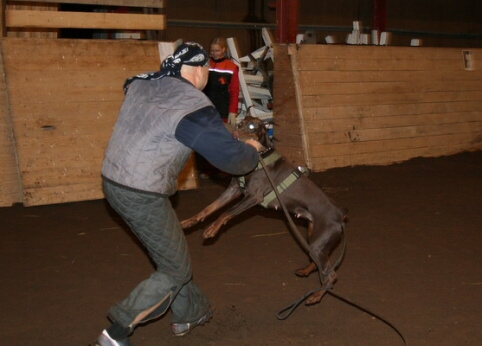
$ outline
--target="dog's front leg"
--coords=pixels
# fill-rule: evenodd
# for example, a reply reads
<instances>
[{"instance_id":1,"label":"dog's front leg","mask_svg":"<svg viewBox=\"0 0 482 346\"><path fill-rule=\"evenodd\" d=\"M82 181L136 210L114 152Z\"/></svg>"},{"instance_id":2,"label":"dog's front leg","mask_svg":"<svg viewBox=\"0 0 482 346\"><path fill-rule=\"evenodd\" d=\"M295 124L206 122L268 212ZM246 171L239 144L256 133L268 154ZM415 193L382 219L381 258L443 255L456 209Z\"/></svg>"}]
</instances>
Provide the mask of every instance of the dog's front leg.
<instances>
[{"instance_id":1,"label":"dog's front leg","mask_svg":"<svg viewBox=\"0 0 482 346\"><path fill-rule=\"evenodd\" d=\"M221 226L225 225L230 219L248 209L262 202L263 197L258 197L250 195L246 195L241 201L230 208L223 213L210 225L204 230L203 237L206 239L214 237L218 232Z\"/></svg>"},{"instance_id":2,"label":"dog's front leg","mask_svg":"<svg viewBox=\"0 0 482 346\"><path fill-rule=\"evenodd\" d=\"M213 202L200 212L188 219L181 221L181 225L183 229L191 227L199 222L204 220L205 218L224 206L240 196L241 194L241 190L238 183L236 178L233 178L230 183L227 189Z\"/></svg>"}]
</instances>

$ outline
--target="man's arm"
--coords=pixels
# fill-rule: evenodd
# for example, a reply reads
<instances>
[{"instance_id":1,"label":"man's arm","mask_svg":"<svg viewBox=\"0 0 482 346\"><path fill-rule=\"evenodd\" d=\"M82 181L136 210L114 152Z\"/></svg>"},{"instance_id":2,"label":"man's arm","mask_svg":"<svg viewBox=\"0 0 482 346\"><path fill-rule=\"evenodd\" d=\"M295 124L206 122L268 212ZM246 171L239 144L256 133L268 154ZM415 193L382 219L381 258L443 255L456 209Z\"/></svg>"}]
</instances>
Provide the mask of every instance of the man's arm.
<instances>
[{"instance_id":1,"label":"man's arm","mask_svg":"<svg viewBox=\"0 0 482 346\"><path fill-rule=\"evenodd\" d=\"M212 164L219 169L233 175L243 175L253 170L259 161L258 152L253 146L237 140L229 133L221 119L219 114L214 107L210 106L196 111L184 117L179 123L176 129L175 136L182 143L197 152L208 160Z\"/></svg>"}]
</instances>

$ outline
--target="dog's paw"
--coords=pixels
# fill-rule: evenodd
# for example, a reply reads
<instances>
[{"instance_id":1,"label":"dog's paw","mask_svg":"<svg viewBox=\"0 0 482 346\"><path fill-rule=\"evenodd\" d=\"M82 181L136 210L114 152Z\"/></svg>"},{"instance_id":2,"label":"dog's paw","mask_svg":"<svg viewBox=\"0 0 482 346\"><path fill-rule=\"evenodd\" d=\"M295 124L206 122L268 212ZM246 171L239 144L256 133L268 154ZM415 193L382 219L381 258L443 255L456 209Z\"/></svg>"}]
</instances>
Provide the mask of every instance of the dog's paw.
<instances>
[{"instance_id":1,"label":"dog's paw","mask_svg":"<svg viewBox=\"0 0 482 346\"><path fill-rule=\"evenodd\" d=\"M180 223L182 228L185 229L189 228L198 223L199 221L199 220L192 218L188 218L190 219L182 220Z\"/></svg>"},{"instance_id":2,"label":"dog's paw","mask_svg":"<svg viewBox=\"0 0 482 346\"><path fill-rule=\"evenodd\" d=\"M211 227L209 227L205 229L203 233L203 238L206 239L212 238L215 237L218 232L218 229L215 229Z\"/></svg>"},{"instance_id":3,"label":"dog's paw","mask_svg":"<svg viewBox=\"0 0 482 346\"><path fill-rule=\"evenodd\" d=\"M326 290L322 290L314 293L305 301L305 305L313 305L319 303L326 292Z\"/></svg>"},{"instance_id":4,"label":"dog's paw","mask_svg":"<svg viewBox=\"0 0 482 346\"><path fill-rule=\"evenodd\" d=\"M299 276L300 277L305 277L309 276L312 272L316 271L317 269L316 265L312 262L311 261L310 265L304 268L301 268L295 271L295 275Z\"/></svg>"},{"instance_id":5,"label":"dog's paw","mask_svg":"<svg viewBox=\"0 0 482 346\"><path fill-rule=\"evenodd\" d=\"M308 272L304 269L306 268L301 268L303 269L299 269L295 271L295 275L299 277L305 277L310 276L308 275L312 272Z\"/></svg>"},{"instance_id":6,"label":"dog's paw","mask_svg":"<svg viewBox=\"0 0 482 346\"><path fill-rule=\"evenodd\" d=\"M219 225L215 222L204 229L203 236L204 239L214 238L219 231Z\"/></svg>"}]
</instances>

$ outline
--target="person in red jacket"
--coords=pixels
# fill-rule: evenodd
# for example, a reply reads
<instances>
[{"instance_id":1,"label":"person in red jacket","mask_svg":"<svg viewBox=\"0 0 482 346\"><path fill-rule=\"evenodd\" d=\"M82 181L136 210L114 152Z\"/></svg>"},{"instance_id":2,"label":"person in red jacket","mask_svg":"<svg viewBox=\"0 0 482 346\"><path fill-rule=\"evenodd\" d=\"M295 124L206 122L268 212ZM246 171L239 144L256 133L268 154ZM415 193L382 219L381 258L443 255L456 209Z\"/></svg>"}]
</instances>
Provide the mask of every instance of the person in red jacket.
<instances>
[{"instance_id":1,"label":"person in red jacket","mask_svg":"<svg viewBox=\"0 0 482 346\"><path fill-rule=\"evenodd\" d=\"M209 75L207 84L203 90L219 113L223 122L235 127L236 125L236 118L238 114L238 102L240 86L239 83L239 72L238 67L232 60L227 57L227 45L225 37L215 37L210 44ZM211 178L216 179L226 179L228 176L214 167L201 156L196 153L195 159L200 178L205 179Z\"/></svg>"},{"instance_id":2,"label":"person in red jacket","mask_svg":"<svg viewBox=\"0 0 482 346\"><path fill-rule=\"evenodd\" d=\"M210 58L209 63L210 65L208 82L203 91L213 103L215 107L221 115L224 122L234 126L236 125L236 119L238 112L238 102L240 86L239 83L239 71L238 67L232 60L227 57L227 46L225 37L217 37L212 40L210 47Z\"/></svg>"}]
</instances>

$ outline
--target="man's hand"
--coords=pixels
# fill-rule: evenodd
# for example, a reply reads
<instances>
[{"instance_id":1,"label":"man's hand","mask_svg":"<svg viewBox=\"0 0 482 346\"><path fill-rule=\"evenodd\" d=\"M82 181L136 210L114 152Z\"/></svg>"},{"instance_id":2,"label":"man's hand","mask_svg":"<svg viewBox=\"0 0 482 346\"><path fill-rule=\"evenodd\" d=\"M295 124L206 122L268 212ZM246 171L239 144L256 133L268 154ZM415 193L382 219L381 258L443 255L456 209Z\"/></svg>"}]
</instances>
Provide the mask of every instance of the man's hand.
<instances>
[{"instance_id":1,"label":"man's hand","mask_svg":"<svg viewBox=\"0 0 482 346\"><path fill-rule=\"evenodd\" d=\"M266 148L258 141L254 139L248 139L244 142L249 145L250 145L256 149L258 153L259 152L262 152L266 150L268 148Z\"/></svg>"},{"instance_id":2,"label":"man's hand","mask_svg":"<svg viewBox=\"0 0 482 346\"><path fill-rule=\"evenodd\" d=\"M237 114L235 113L229 113L228 116L228 124L233 125L231 126L236 127L236 120Z\"/></svg>"}]
</instances>

